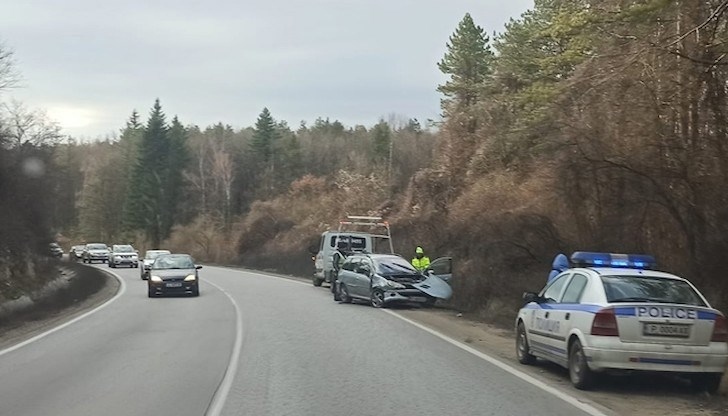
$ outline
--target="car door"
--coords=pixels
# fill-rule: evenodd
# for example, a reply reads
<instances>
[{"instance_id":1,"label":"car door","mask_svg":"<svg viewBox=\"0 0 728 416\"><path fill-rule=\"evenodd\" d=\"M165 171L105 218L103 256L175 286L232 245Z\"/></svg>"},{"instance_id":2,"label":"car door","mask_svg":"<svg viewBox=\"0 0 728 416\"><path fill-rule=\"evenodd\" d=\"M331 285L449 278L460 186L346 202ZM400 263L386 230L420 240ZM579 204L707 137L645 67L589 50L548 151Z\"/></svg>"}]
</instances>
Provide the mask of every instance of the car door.
<instances>
[{"instance_id":1,"label":"car door","mask_svg":"<svg viewBox=\"0 0 728 416\"><path fill-rule=\"evenodd\" d=\"M427 274L432 274L436 276L442 280L449 283L452 276L452 257L442 257L434 260L430 265L427 270Z\"/></svg>"},{"instance_id":2,"label":"car door","mask_svg":"<svg viewBox=\"0 0 728 416\"><path fill-rule=\"evenodd\" d=\"M339 284L345 284L350 296L358 296L357 293L358 293L357 286L359 284L356 272L359 266L361 259L358 257L349 257L342 266L342 270L339 276Z\"/></svg>"},{"instance_id":3,"label":"car door","mask_svg":"<svg viewBox=\"0 0 728 416\"><path fill-rule=\"evenodd\" d=\"M354 270L356 271L357 287L359 291L357 295L364 299L369 299L371 294L371 282L374 268L372 263L370 259L363 258L358 267Z\"/></svg>"},{"instance_id":4,"label":"car door","mask_svg":"<svg viewBox=\"0 0 728 416\"><path fill-rule=\"evenodd\" d=\"M562 321L565 317L564 311L559 309L559 303L569 280L571 277L571 272L565 272L558 276L542 290L537 303L531 315L531 318L528 324L529 340L530 345L539 355L556 362L561 363L566 357L566 351L562 345L565 338L560 327Z\"/></svg>"}]
</instances>

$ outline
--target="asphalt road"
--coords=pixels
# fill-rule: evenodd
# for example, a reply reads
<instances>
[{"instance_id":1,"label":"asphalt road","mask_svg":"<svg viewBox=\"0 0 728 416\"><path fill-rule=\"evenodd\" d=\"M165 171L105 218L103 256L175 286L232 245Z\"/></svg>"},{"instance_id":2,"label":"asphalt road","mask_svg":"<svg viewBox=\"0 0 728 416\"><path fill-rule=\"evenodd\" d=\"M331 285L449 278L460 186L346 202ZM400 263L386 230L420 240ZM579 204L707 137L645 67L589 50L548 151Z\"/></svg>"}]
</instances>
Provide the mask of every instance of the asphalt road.
<instances>
[{"instance_id":1,"label":"asphalt road","mask_svg":"<svg viewBox=\"0 0 728 416\"><path fill-rule=\"evenodd\" d=\"M291 280L222 268L206 267L200 271L202 282L200 298L147 299L145 282L140 280L138 269L113 269L125 281L125 291L107 306L47 336L9 352L0 352L0 415L104 415L272 415L460 415L586 415L588 411L512 374L492 363L385 312L363 305L335 304L326 290Z\"/></svg>"}]
</instances>

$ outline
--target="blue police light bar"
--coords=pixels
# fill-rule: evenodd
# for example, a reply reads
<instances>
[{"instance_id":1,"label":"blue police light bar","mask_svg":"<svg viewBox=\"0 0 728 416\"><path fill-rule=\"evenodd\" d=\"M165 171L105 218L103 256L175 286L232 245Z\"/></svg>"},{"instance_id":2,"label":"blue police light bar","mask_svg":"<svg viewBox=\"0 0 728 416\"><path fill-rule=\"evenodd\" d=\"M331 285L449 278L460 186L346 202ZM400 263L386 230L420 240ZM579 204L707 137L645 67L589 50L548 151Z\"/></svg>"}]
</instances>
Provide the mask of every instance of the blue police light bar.
<instances>
[{"instance_id":1,"label":"blue police light bar","mask_svg":"<svg viewBox=\"0 0 728 416\"><path fill-rule=\"evenodd\" d=\"M571 262L578 267L603 267L652 269L658 266L655 259L652 255L636 254L622 254L606 253L584 252L574 252L571 257Z\"/></svg>"}]
</instances>

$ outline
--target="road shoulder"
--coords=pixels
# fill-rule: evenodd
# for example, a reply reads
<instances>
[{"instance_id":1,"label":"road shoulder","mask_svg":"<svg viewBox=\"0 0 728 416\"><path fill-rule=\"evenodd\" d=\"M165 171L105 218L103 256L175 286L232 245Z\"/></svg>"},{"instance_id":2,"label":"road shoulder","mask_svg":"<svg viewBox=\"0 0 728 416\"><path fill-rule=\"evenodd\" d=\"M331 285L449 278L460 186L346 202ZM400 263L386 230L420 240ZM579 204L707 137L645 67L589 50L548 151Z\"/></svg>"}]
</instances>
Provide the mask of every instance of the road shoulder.
<instances>
[{"instance_id":1,"label":"road shoulder","mask_svg":"<svg viewBox=\"0 0 728 416\"><path fill-rule=\"evenodd\" d=\"M10 347L67 322L109 300L118 292L120 285L116 278L103 270L77 265L77 267L87 268L84 272L78 273L70 285L59 293L35 305L28 310L4 320L0 324L0 350ZM103 282L93 281L102 278ZM89 288L89 284L98 286Z\"/></svg>"}]
</instances>

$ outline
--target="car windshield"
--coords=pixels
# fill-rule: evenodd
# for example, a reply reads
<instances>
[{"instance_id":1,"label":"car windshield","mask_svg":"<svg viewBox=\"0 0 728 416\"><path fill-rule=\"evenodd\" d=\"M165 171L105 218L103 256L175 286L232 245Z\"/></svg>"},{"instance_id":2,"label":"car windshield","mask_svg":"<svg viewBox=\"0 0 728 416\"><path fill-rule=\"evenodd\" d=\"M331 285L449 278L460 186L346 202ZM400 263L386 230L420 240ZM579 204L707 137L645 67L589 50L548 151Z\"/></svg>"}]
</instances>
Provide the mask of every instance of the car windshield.
<instances>
[{"instance_id":1,"label":"car windshield","mask_svg":"<svg viewBox=\"0 0 728 416\"><path fill-rule=\"evenodd\" d=\"M683 304L697 306L707 306L690 284L683 280L646 276L601 276L608 302L612 303L623 302L649 302Z\"/></svg>"},{"instance_id":2,"label":"car windshield","mask_svg":"<svg viewBox=\"0 0 728 416\"><path fill-rule=\"evenodd\" d=\"M377 272L382 275L407 274L418 274L417 270L406 260L402 258L396 257L388 257L384 258L378 259L376 261L377 268Z\"/></svg>"},{"instance_id":3,"label":"car windshield","mask_svg":"<svg viewBox=\"0 0 728 416\"><path fill-rule=\"evenodd\" d=\"M145 255L146 260L147 259L154 259L160 256L161 255L170 254L170 252L165 250L159 250L157 251L147 251Z\"/></svg>"},{"instance_id":4,"label":"car windshield","mask_svg":"<svg viewBox=\"0 0 728 416\"><path fill-rule=\"evenodd\" d=\"M190 257L186 256L165 255L157 258L154 263L152 269L191 269L195 267L194 263Z\"/></svg>"},{"instance_id":5,"label":"car windshield","mask_svg":"<svg viewBox=\"0 0 728 416\"><path fill-rule=\"evenodd\" d=\"M132 246L127 245L125 246L117 246L114 251L116 252L123 253L127 253L134 252L134 251Z\"/></svg>"},{"instance_id":6,"label":"car windshield","mask_svg":"<svg viewBox=\"0 0 728 416\"><path fill-rule=\"evenodd\" d=\"M88 250L106 250L108 249L106 245L102 244L89 244L87 247Z\"/></svg>"}]
</instances>

